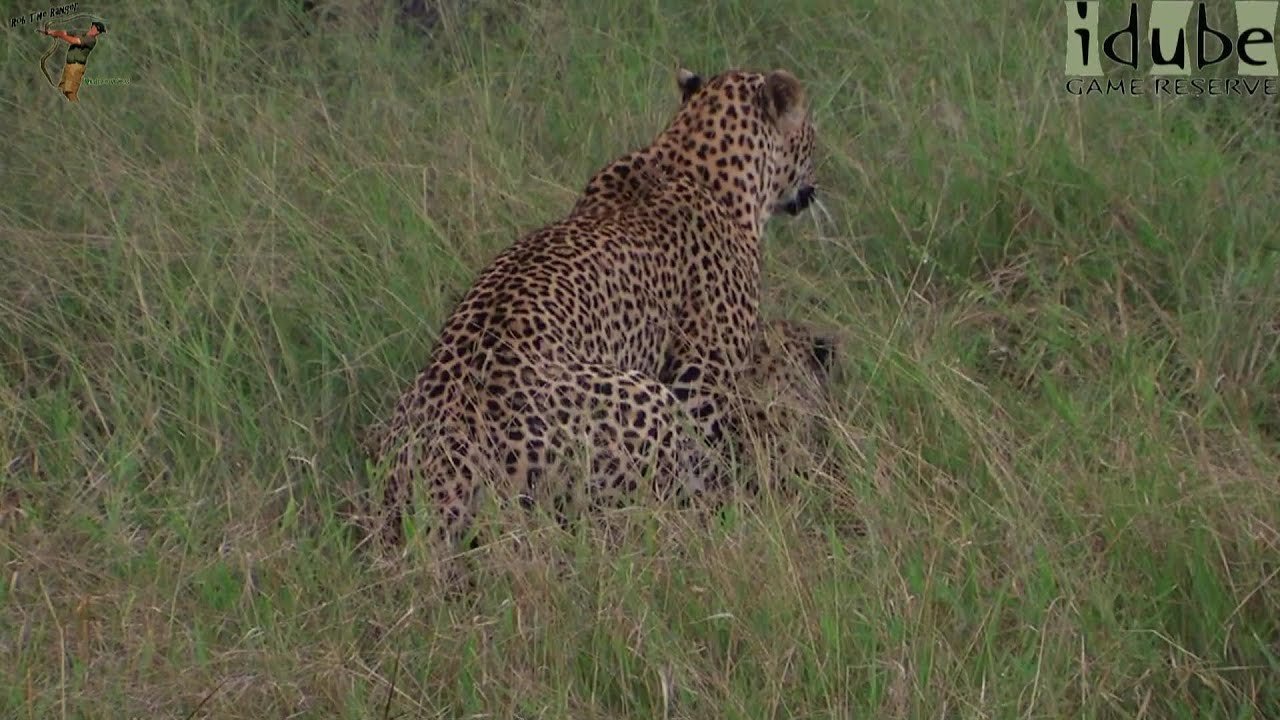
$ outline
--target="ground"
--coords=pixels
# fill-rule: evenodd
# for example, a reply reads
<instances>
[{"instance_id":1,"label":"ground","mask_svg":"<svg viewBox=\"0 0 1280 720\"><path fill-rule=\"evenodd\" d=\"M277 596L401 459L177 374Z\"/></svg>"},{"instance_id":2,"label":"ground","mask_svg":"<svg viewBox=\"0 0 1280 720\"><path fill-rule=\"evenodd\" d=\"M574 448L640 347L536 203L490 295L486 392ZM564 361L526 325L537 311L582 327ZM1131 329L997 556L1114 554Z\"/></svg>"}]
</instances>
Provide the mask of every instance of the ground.
<instances>
[{"instance_id":1,"label":"ground","mask_svg":"<svg viewBox=\"0 0 1280 720\"><path fill-rule=\"evenodd\" d=\"M33 32L9 31L14 58L0 66L7 143L0 188L0 656L0 717L885 717L1279 718L1280 370L1280 261L1273 234L1280 167L1274 126L1255 121L1264 98L1071 97L1062 86L1065 5L989 0L975 4L751 0L728 4L586 2L476 3L506 13L504 24L446 18L429 41L322 33L300 38L270 4L115 3L111 45L96 50L89 71L146 82L85 88L75 113L34 67L44 45ZM795 502L760 505L702 529L675 513L638 514L621 548L532 524L556 550L548 560L489 548L475 595L450 603L411 566L389 574L364 563L337 512L365 483L353 434L427 354L454 291L502 247L570 207L586 177L625 148L645 141L671 110L673 69L731 64L789 67L810 86L821 137L823 199L833 221L806 216L769 232L764 277L776 313L840 328L835 438L845 482L800 483ZM1214 27L1231 28L1231 3L1207 3ZM1100 27L1124 27L1122 2Z\"/></svg>"}]
</instances>

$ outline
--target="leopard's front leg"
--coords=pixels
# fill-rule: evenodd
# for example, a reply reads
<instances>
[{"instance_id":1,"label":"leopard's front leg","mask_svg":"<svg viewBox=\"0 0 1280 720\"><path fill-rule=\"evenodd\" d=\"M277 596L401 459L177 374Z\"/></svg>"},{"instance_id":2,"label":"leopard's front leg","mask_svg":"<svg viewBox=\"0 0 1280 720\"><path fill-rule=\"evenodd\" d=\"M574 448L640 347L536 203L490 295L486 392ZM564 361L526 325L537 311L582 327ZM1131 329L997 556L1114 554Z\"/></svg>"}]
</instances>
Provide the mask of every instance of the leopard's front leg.
<instances>
[{"instance_id":1,"label":"leopard's front leg","mask_svg":"<svg viewBox=\"0 0 1280 720\"><path fill-rule=\"evenodd\" d=\"M697 426L696 431L715 456L721 458L720 486L724 486L724 478L735 455L742 447L743 429L751 424L751 407L743 402L739 384L746 376L753 348L754 327L744 328L739 326L736 330L746 330L739 335L727 333L717 337L699 339L685 336L668 355L659 376L660 383L668 386L683 405L688 415Z\"/></svg>"}]
</instances>

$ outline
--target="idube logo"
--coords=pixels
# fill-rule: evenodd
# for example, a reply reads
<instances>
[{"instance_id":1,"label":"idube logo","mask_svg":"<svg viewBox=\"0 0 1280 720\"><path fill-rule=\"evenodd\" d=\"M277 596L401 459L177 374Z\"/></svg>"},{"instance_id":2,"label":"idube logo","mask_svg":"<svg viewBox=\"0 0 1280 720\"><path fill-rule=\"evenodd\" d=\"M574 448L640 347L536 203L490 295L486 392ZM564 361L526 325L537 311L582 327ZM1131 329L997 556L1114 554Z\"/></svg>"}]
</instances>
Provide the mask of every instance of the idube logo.
<instances>
[{"instance_id":1,"label":"idube logo","mask_svg":"<svg viewBox=\"0 0 1280 720\"><path fill-rule=\"evenodd\" d=\"M1128 3L1127 23L1123 27L1100 29L1100 2L1067 0L1066 90L1073 95L1260 95L1280 94L1280 68L1277 64L1275 29L1280 0L1241 0L1234 3L1235 28L1229 28L1221 18L1217 27L1209 21L1205 3L1186 0L1152 0L1146 15L1147 33L1141 34L1139 2ZM1122 65L1138 71L1144 63L1149 64L1147 76L1108 77L1108 70L1116 71ZM1203 71L1226 63L1235 76L1205 78Z\"/></svg>"}]
</instances>

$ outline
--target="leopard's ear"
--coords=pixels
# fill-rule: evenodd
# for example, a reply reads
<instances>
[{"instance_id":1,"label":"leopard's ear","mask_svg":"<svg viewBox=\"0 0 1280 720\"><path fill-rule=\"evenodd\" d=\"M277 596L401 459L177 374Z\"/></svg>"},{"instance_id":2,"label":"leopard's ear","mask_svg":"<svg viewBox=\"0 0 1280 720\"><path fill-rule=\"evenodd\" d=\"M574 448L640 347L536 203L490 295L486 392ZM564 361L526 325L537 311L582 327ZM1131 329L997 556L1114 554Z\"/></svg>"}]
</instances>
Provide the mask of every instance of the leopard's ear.
<instances>
[{"instance_id":1,"label":"leopard's ear","mask_svg":"<svg viewBox=\"0 0 1280 720\"><path fill-rule=\"evenodd\" d=\"M786 70L778 69L767 74L761 93L761 101L766 115L784 132L789 132L802 124L807 114L807 100L805 90L797 78Z\"/></svg>"},{"instance_id":2,"label":"leopard's ear","mask_svg":"<svg viewBox=\"0 0 1280 720\"><path fill-rule=\"evenodd\" d=\"M686 102L703 86L703 79L695 73L685 68L680 68L677 73L677 83L681 93L681 105Z\"/></svg>"}]
</instances>

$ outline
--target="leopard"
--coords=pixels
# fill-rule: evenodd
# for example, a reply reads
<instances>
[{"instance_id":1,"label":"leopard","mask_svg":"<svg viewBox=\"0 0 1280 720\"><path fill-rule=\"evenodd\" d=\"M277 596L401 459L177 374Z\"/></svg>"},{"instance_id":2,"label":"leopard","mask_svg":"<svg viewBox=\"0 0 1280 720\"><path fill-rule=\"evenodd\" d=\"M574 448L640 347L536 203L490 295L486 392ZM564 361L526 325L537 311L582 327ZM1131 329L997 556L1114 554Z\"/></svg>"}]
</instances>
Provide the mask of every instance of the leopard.
<instances>
[{"instance_id":1,"label":"leopard","mask_svg":"<svg viewBox=\"0 0 1280 720\"><path fill-rule=\"evenodd\" d=\"M404 543L403 519L415 494L426 513L424 532L430 543L448 546L464 537L484 497L523 505L548 504L559 514L582 503L592 508L628 502L643 490L659 500L693 501L725 492L724 448L745 424L735 398L759 348L761 247L766 223L776 215L798 213L814 200L814 127L805 88L790 71L730 69L706 79L681 71L682 104L653 142L616 160L567 215L519 238L485 267L447 317L429 359L399 398L376 444L377 470L383 481L379 536L385 546ZM628 189L609 198L607 187L621 179ZM632 173L645 179L631 185Z\"/></svg>"}]
</instances>

